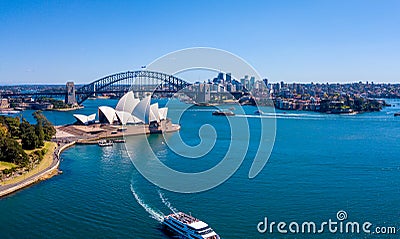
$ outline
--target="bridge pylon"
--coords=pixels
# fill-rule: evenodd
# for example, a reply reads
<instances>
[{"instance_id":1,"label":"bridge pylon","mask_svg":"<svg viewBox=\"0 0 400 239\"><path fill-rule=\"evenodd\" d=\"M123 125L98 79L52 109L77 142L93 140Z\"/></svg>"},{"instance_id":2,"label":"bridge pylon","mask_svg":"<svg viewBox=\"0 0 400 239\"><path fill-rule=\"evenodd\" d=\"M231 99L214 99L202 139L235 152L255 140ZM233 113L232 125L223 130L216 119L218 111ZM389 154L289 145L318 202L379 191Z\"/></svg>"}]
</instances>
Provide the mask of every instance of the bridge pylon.
<instances>
[{"instance_id":1,"label":"bridge pylon","mask_svg":"<svg viewBox=\"0 0 400 239\"><path fill-rule=\"evenodd\" d=\"M77 103L76 96L76 90L74 82L67 82L66 85L66 90L65 103L69 105L73 105Z\"/></svg>"}]
</instances>

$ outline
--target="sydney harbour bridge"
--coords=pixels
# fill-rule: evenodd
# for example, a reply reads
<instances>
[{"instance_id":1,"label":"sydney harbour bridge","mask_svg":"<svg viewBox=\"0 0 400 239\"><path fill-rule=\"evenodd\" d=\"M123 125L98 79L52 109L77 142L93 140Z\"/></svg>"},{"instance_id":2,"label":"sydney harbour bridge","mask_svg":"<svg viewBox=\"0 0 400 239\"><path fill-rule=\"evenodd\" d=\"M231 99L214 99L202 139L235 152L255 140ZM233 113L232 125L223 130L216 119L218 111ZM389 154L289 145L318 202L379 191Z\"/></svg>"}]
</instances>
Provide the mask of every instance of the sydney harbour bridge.
<instances>
[{"instance_id":1,"label":"sydney harbour bridge","mask_svg":"<svg viewBox=\"0 0 400 239\"><path fill-rule=\"evenodd\" d=\"M183 91L192 85L192 84L175 76L160 72L141 70L133 71L122 72L106 76L83 86L75 86L73 82L67 82L65 91L54 91L36 92L3 94L2 97L32 97L36 98L40 97L59 98L65 98L65 104L75 103L80 104L91 97L102 94L113 94L117 96L121 96L127 92L130 91L141 93L148 92L168 97L172 96L175 92ZM232 95L237 99L247 94L246 88L240 91L231 92L227 92Z\"/></svg>"}]
</instances>

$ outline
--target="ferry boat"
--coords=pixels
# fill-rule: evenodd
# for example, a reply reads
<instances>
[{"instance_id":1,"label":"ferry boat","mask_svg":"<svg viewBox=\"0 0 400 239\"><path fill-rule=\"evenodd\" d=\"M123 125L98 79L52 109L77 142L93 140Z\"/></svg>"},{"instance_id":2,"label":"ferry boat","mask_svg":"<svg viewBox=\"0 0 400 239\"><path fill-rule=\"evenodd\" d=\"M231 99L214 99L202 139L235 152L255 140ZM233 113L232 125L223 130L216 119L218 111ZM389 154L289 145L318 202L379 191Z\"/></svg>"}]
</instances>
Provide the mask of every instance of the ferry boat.
<instances>
[{"instance_id":1,"label":"ferry boat","mask_svg":"<svg viewBox=\"0 0 400 239\"><path fill-rule=\"evenodd\" d=\"M219 235L215 233L213 229L209 227L206 223L190 215L188 215L182 212L177 212L164 217L163 225L165 229L169 231L179 238L186 239L186 238L205 239L220 239Z\"/></svg>"},{"instance_id":2,"label":"ferry boat","mask_svg":"<svg viewBox=\"0 0 400 239\"><path fill-rule=\"evenodd\" d=\"M102 147L112 146L113 144L113 142L108 140L100 140L99 142L98 140L98 144L101 148Z\"/></svg>"},{"instance_id":3,"label":"ferry boat","mask_svg":"<svg viewBox=\"0 0 400 239\"><path fill-rule=\"evenodd\" d=\"M216 110L218 111L214 111L212 114L212 115L219 116L232 116L236 115L231 111L228 111Z\"/></svg>"}]
</instances>

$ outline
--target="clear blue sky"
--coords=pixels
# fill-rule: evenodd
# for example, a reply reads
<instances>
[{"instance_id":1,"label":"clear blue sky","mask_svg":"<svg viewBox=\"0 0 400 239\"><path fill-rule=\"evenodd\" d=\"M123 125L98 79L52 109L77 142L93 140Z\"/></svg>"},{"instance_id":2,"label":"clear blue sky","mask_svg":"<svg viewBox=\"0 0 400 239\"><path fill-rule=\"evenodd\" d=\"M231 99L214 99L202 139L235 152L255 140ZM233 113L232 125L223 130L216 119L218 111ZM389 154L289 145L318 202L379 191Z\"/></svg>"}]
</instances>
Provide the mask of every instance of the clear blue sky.
<instances>
[{"instance_id":1,"label":"clear blue sky","mask_svg":"<svg viewBox=\"0 0 400 239\"><path fill-rule=\"evenodd\" d=\"M12 1L0 0L0 84L39 83L64 83L68 81L87 83L109 74L129 70L136 70L162 55L182 48L203 46L224 49L242 57L255 67L263 77L269 78L273 82L285 81L290 82L352 82L357 81L400 82L400 0L352 1L329 0L301 1L243 1L113 1Z\"/></svg>"}]
</instances>

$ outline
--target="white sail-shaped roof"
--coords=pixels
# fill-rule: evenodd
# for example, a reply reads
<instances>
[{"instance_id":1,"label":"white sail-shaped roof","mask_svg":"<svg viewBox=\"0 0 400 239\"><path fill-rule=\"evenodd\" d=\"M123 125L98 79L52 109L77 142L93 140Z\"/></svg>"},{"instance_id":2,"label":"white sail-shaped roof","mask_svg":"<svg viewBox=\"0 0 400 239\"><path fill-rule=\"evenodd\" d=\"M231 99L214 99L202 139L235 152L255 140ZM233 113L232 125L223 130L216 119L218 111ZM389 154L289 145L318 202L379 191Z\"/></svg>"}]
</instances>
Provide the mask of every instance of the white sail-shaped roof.
<instances>
[{"instance_id":1,"label":"white sail-shaped roof","mask_svg":"<svg viewBox=\"0 0 400 239\"><path fill-rule=\"evenodd\" d=\"M150 105L150 108L148 112L149 116L149 122L157 121L158 122L160 120L159 113L158 103L155 103Z\"/></svg>"},{"instance_id":2,"label":"white sail-shaped roof","mask_svg":"<svg viewBox=\"0 0 400 239\"><path fill-rule=\"evenodd\" d=\"M100 106L98 109L99 121L102 123L107 123L112 124L116 120L123 125L130 124L144 123L148 124L148 123L162 120L166 120L167 116L168 108L159 108L159 103L151 104L151 96L146 97L140 101L134 98L134 93L131 91L126 94L119 100L115 109L108 106ZM83 122L90 121L89 118L85 118L86 116L82 115L78 115L76 118ZM95 119L95 114L87 117Z\"/></svg>"},{"instance_id":3,"label":"white sail-shaped roof","mask_svg":"<svg viewBox=\"0 0 400 239\"><path fill-rule=\"evenodd\" d=\"M112 108L108 106L100 106L98 109L99 121L102 123L107 123L111 124L114 122L116 115L115 110Z\"/></svg>"},{"instance_id":4,"label":"white sail-shaped roof","mask_svg":"<svg viewBox=\"0 0 400 239\"><path fill-rule=\"evenodd\" d=\"M149 96L147 97L146 97L139 102L134 109L132 114L137 118L142 121L146 123L148 123L149 116L148 113L150 109L150 103L151 97Z\"/></svg>"},{"instance_id":5,"label":"white sail-shaped roof","mask_svg":"<svg viewBox=\"0 0 400 239\"><path fill-rule=\"evenodd\" d=\"M115 110L118 111L122 111L127 112L130 114L132 113L134 109L140 101L139 99L135 99L134 95L132 91L129 91L129 92L122 96L118 102L116 107Z\"/></svg>"},{"instance_id":6,"label":"white sail-shaped roof","mask_svg":"<svg viewBox=\"0 0 400 239\"><path fill-rule=\"evenodd\" d=\"M96 114L87 115L79 114L73 114L73 116L76 120L82 124L87 124L91 122L94 122L95 120Z\"/></svg>"},{"instance_id":7,"label":"white sail-shaped roof","mask_svg":"<svg viewBox=\"0 0 400 239\"><path fill-rule=\"evenodd\" d=\"M133 115L130 115L132 116L128 119L127 123L134 124L141 123L145 123Z\"/></svg>"},{"instance_id":8,"label":"white sail-shaped roof","mask_svg":"<svg viewBox=\"0 0 400 239\"><path fill-rule=\"evenodd\" d=\"M121 124L125 125L129 123L130 124L142 123L142 121L136 117L127 112L121 111L117 111L115 112L118 120Z\"/></svg>"},{"instance_id":9,"label":"white sail-shaped roof","mask_svg":"<svg viewBox=\"0 0 400 239\"><path fill-rule=\"evenodd\" d=\"M115 111L117 117L119 122L124 125L127 124L128 120L133 116L130 113L122 111Z\"/></svg>"},{"instance_id":10,"label":"white sail-shaped roof","mask_svg":"<svg viewBox=\"0 0 400 239\"><path fill-rule=\"evenodd\" d=\"M88 122L94 122L96 117L96 113L92 114L87 116L89 117L87 118L88 120Z\"/></svg>"},{"instance_id":11,"label":"white sail-shaped roof","mask_svg":"<svg viewBox=\"0 0 400 239\"><path fill-rule=\"evenodd\" d=\"M83 124L86 124L87 122L87 117L86 115L78 114L73 114L73 117L78 121Z\"/></svg>"},{"instance_id":12,"label":"white sail-shaped roof","mask_svg":"<svg viewBox=\"0 0 400 239\"><path fill-rule=\"evenodd\" d=\"M168 108L166 107L162 108L159 108L159 116L160 120L166 120L167 118L167 116Z\"/></svg>"}]
</instances>

